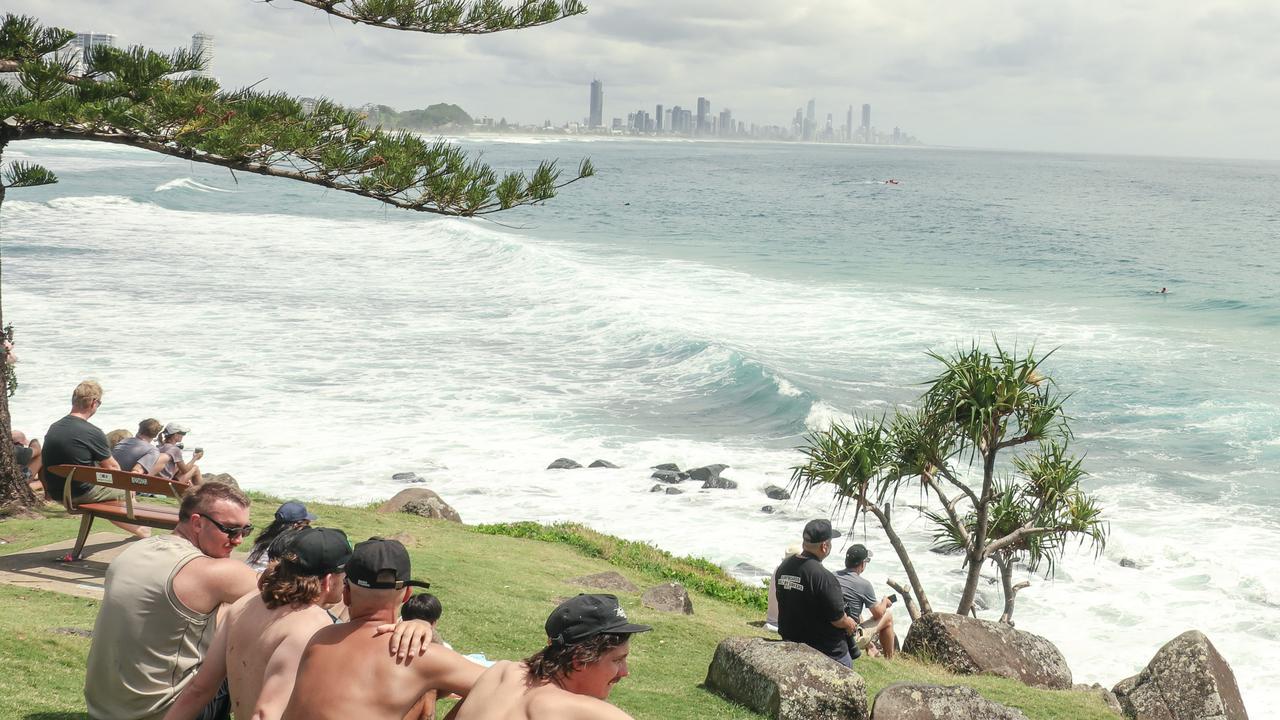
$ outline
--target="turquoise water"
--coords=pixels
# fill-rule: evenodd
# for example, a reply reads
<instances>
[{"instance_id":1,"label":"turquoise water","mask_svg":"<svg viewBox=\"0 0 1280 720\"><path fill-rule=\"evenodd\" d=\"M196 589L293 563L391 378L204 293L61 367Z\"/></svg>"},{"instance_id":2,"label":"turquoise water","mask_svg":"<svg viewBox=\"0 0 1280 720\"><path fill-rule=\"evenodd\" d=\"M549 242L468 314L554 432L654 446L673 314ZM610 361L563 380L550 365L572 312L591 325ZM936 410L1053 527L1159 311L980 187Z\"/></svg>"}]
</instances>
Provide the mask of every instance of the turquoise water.
<instances>
[{"instance_id":1,"label":"turquoise water","mask_svg":"<svg viewBox=\"0 0 1280 720\"><path fill-rule=\"evenodd\" d=\"M13 401L15 425L35 435L64 412L69 389L83 376L97 376L108 390L99 425L128 428L147 415L191 423L211 470L232 472L251 488L355 503L393 494L392 472L418 471L470 521L569 519L723 563L769 569L808 517L828 512L827 498L817 496L764 515L762 486L787 482L803 434L855 413L880 414L913 401L935 369L925 354L975 342L1057 351L1047 365L1065 393L1092 489L1107 508L1113 535L1102 557L1072 550L1054 580L1037 579L1018 599L1019 626L1048 636L1065 651L1079 681L1113 683L1144 665L1160 644L1192 626L1204 630L1234 665L1254 714L1280 700L1280 671L1272 667L1280 635L1280 565L1268 550L1280 542L1280 365L1279 164L894 148L630 141L552 142L466 142L495 164L527 168L545 157L593 158L599 173L543 207L503 213L492 222L427 219L335 193L87 143L29 143L10 146L5 158L41 160L63 177L56 187L11 192L2 216L5 319L18 324L22 388ZM727 463L739 490L650 495L649 465ZM953 560L928 553L928 526L907 521L906 537L941 607L959 595ZM558 456L611 459L623 469L569 475L542 470ZM876 527L864 531L891 576L896 569Z\"/></svg>"}]
</instances>

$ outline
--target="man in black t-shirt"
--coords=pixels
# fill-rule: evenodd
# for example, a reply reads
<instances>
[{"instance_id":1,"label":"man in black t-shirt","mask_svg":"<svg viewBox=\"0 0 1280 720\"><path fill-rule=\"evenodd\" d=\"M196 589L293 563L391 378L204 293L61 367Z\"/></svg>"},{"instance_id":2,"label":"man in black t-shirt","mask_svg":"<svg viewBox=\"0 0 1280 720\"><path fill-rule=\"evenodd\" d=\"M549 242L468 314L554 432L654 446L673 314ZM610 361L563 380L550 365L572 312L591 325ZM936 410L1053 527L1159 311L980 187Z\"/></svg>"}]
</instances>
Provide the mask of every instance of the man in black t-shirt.
<instances>
[{"instance_id":1,"label":"man in black t-shirt","mask_svg":"<svg viewBox=\"0 0 1280 720\"><path fill-rule=\"evenodd\" d=\"M840 536L827 519L809 521L803 532L803 552L787 559L774 571L779 613L779 632L784 640L807 644L848 667L853 667L846 636L857 628L855 621L846 615L840 586L834 575L821 564L830 553L833 539Z\"/></svg>"},{"instance_id":2,"label":"man in black t-shirt","mask_svg":"<svg viewBox=\"0 0 1280 720\"><path fill-rule=\"evenodd\" d=\"M50 471L51 466L69 464L100 467L105 469L120 470L119 464L113 459L104 433L88 421L101 405L102 387L95 381L87 380L80 383L73 392L71 413L51 425L45 436L42 455L43 463L41 478L48 496L55 501L62 503L67 482L65 478ZM72 480L69 490L76 503L119 501L125 498L121 490ZM116 521L111 522L139 537L150 537L150 529Z\"/></svg>"}]
</instances>

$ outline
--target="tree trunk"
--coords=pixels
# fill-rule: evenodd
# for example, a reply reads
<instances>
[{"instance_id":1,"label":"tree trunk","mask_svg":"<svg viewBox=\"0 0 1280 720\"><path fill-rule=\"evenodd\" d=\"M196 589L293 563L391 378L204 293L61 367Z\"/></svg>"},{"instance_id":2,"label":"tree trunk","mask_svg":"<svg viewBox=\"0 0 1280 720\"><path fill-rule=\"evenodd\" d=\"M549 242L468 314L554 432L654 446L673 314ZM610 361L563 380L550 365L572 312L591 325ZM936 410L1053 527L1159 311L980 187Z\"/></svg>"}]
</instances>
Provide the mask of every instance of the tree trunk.
<instances>
[{"instance_id":1,"label":"tree trunk","mask_svg":"<svg viewBox=\"0 0 1280 720\"><path fill-rule=\"evenodd\" d=\"M894 530L887 514L875 504L865 500L862 505L877 518L896 553L908 577L909 582L917 599L921 613L931 613L932 609L919 576L900 537Z\"/></svg>"},{"instance_id":2,"label":"tree trunk","mask_svg":"<svg viewBox=\"0 0 1280 720\"><path fill-rule=\"evenodd\" d=\"M22 475L16 464L8 399L8 382L10 370L8 363L0 358L0 434L0 505L0 517L16 514L37 506L39 501ZM3 271L2 257L0 257L0 328L4 327L2 303ZM5 195L5 187L0 182L0 208L2 208ZM3 144L0 144L0 160L3 155Z\"/></svg>"},{"instance_id":3,"label":"tree trunk","mask_svg":"<svg viewBox=\"0 0 1280 720\"><path fill-rule=\"evenodd\" d=\"M956 613L960 615L967 615L973 613L982 564L985 560L985 550L988 538L989 513L994 477L994 468L996 456L995 432L987 442L988 448L983 451L984 467L983 487L976 510L976 519L972 545L966 551L967 570L964 588Z\"/></svg>"},{"instance_id":4,"label":"tree trunk","mask_svg":"<svg viewBox=\"0 0 1280 720\"><path fill-rule=\"evenodd\" d=\"M1030 583L1025 581L1014 585L1012 581L1012 573L1015 559L1013 554L1000 552L994 559L999 570L1004 600L1004 609L999 621L1013 626L1012 616L1017 593L1022 589L1029 587Z\"/></svg>"}]
</instances>

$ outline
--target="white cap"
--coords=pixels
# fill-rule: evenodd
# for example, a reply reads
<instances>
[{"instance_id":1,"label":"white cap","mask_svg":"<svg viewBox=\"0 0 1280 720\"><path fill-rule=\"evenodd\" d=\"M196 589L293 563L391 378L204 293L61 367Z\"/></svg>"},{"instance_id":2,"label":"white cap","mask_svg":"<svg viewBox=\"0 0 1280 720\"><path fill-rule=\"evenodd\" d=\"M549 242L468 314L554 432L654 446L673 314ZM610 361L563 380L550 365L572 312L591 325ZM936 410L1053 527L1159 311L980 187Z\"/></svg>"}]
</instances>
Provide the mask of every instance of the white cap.
<instances>
[{"instance_id":1,"label":"white cap","mask_svg":"<svg viewBox=\"0 0 1280 720\"><path fill-rule=\"evenodd\" d=\"M170 422L164 427L163 432L164 435L183 434L190 432L190 428L182 423L174 422Z\"/></svg>"}]
</instances>

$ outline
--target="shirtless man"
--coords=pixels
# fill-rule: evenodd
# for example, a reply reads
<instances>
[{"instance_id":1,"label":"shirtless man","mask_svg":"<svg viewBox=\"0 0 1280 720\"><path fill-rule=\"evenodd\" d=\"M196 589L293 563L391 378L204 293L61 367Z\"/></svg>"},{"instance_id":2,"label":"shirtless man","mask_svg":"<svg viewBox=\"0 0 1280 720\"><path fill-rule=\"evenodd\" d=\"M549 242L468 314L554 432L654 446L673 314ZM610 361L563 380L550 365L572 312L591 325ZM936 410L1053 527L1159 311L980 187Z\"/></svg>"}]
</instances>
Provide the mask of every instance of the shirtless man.
<instances>
[{"instance_id":1,"label":"shirtless man","mask_svg":"<svg viewBox=\"0 0 1280 720\"><path fill-rule=\"evenodd\" d=\"M428 690L438 690L443 695L454 693L466 697L485 668L438 644L421 657L401 663L387 655L384 642L373 639L376 626L395 621L397 609L410 596L412 586L427 587L426 583L411 580L410 558L403 545L396 540L373 538L357 544L347 565L343 597L349 607L351 621L319 630L311 639L303 653L292 695L283 716L284 720L402 720Z\"/></svg>"},{"instance_id":2,"label":"shirtless man","mask_svg":"<svg viewBox=\"0 0 1280 720\"><path fill-rule=\"evenodd\" d=\"M582 594L564 602L552 612L545 625L548 645L523 663L501 661L485 672L452 717L456 720L630 720L631 716L606 701L613 685L629 674L627 662L630 635L651 630L648 626L629 623L615 596Z\"/></svg>"}]
</instances>

